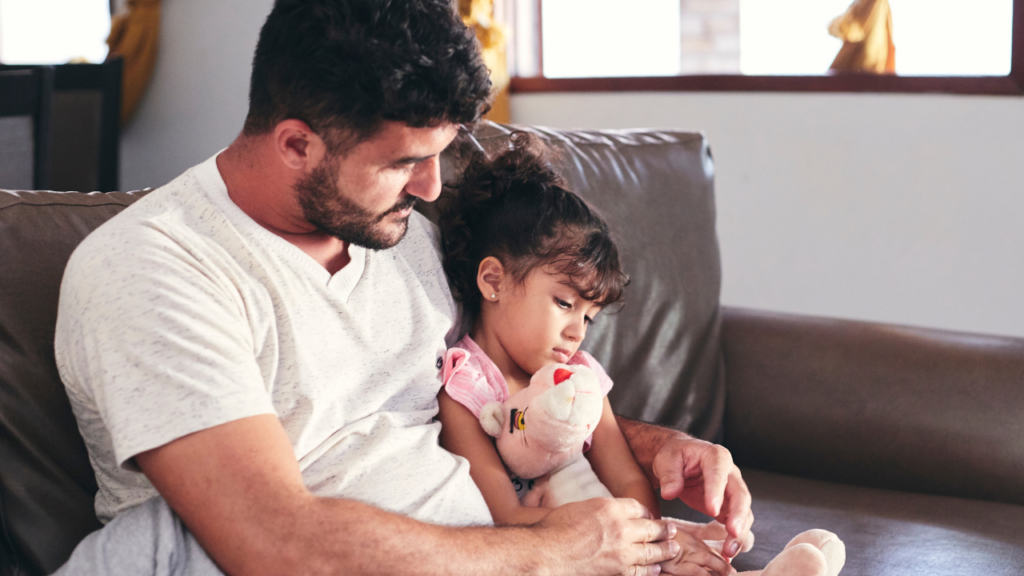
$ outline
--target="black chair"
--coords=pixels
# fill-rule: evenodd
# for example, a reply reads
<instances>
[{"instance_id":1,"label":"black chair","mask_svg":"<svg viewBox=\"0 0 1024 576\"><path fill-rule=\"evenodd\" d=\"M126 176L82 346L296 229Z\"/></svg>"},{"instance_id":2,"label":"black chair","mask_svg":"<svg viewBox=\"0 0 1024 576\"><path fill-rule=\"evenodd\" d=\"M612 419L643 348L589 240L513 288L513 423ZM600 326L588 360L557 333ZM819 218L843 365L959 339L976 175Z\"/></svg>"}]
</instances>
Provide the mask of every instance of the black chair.
<instances>
[{"instance_id":1,"label":"black chair","mask_svg":"<svg viewBox=\"0 0 1024 576\"><path fill-rule=\"evenodd\" d=\"M6 70L0 66L0 188L15 189L46 189L50 187L50 139L52 100L55 72L53 66L41 66L26 70Z\"/></svg>"},{"instance_id":2,"label":"black chair","mask_svg":"<svg viewBox=\"0 0 1024 576\"><path fill-rule=\"evenodd\" d=\"M120 58L114 58L102 64L68 64L54 66L53 95L50 110L50 124L49 187L55 190L93 191L97 190L105 192L117 190L119 186L119 151L122 63ZM41 68L37 66L9 65L0 66L0 70L29 70Z\"/></svg>"}]
</instances>

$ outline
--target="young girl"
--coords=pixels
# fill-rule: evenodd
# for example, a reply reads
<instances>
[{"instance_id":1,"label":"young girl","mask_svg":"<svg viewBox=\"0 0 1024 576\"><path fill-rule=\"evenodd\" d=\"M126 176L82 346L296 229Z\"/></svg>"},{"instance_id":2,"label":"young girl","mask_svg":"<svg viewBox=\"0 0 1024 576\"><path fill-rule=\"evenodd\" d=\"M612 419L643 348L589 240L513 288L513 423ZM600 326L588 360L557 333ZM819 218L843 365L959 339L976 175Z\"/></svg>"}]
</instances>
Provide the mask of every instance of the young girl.
<instances>
[{"instance_id":1,"label":"young girl","mask_svg":"<svg viewBox=\"0 0 1024 576\"><path fill-rule=\"evenodd\" d=\"M549 509L521 506L520 496L531 488L529 479L510 478L490 436L485 433L478 420L481 408L490 401L500 402L529 385L530 377L545 364L560 363L588 365L597 375L606 396L613 384L596 359L579 349L588 328L603 308L621 302L628 278L620 268L617 251L604 221L578 196L566 190L537 149L536 141L526 133L513 133L508 151L490 160L480 155L469 161L455 194L441 210L440 223L445 269L456 296L473 322L469 334L453 347L468 351L468 359L456 373L449 374L439 395L442 446L470 460L471 475L481 491L496 524L532 524L544 518ZM588 442L586 456L598 477L614 496L636 499L658 518L660 510L649 480L636 462L605 397L602 417ZM673 567L689 562L700 565L713 574L731 573L728 563L711 553L703 542L680 531L676 538L683 551Z\"/></svg>"}]
</instances>

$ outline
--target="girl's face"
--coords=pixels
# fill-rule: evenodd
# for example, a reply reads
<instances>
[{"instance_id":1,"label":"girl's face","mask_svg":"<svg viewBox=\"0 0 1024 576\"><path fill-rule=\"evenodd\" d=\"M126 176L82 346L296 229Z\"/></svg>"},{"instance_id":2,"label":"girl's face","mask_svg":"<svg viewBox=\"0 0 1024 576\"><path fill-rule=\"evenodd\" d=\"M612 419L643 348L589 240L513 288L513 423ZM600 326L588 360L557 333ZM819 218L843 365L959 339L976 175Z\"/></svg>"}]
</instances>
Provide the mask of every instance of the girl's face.
<instances>
[{"instance_id":1,"label":"girl's face","mask_svg":"<svg viewBox=\"0 0 1024 576\"><path fill-rule=\"evenodd\" d=\"M565 363L576 353L586 334L587 328L601 308L593 302L582 298L564 273L559 273L546 266L538 266L529 272L522 285L516 285L508 274L503 280L501 294L491 305L497 307L488 331L495 336L512 363L524 373L516 376L530 376L542 367L554 363ZM484 294L484 300L489 300L490 294Z\"/></svg>"}]
</instances>

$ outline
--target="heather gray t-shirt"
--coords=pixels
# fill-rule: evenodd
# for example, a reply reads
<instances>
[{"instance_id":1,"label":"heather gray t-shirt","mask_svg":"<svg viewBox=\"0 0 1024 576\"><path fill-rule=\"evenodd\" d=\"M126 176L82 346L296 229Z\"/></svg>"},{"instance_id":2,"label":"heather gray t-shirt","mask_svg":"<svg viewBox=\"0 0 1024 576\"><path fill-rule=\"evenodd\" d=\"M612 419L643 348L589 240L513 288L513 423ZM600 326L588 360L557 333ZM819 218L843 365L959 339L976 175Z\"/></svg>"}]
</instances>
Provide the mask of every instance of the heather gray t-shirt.
<instances>
[{"instance_id":1,"label":"heather gray t-shirt","mask_svg":"<svg viewBox=\"0 0 1024 576\"><path fill-rule=\"evenodd\" d=\"M97 514L104 522L157 493L134 463L133 456L191 433L248 416L276 413L289 437L308 489L320 496L350 498L425 521L456 525L491 524L488 508L469 474L469 464L439 447L436 396L440 386L437 362L455 335L456 310L440 264L436 228L415 212L404 240L392 250L373 251L350 247L351 263L332 276L298 248L256 224L231 201L213 157L139 201L92 233L72 255L62 283L56 342L56 359L98 479Z\"/></svg>"}]
</instances>

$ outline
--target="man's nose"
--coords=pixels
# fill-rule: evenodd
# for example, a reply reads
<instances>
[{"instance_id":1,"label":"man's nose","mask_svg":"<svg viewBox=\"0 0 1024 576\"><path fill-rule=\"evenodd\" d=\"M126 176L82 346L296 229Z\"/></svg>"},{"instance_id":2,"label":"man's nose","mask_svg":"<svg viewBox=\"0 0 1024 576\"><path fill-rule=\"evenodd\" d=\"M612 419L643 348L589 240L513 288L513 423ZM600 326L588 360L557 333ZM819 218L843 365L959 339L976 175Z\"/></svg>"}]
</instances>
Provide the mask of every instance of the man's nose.
<instances>
[{"instance_id":1,"label":"man's nose","mask_svg":"<svg viewBox=\"0 0 1024 576\"><path fill-rule=\"evenodd\" d=\"M412 177L406 185L405 190L408 194L415 196L429 202L437 199L441 190L441 182L439 157L435 156L417 163Z\"/></svg>"}]
</instances>

